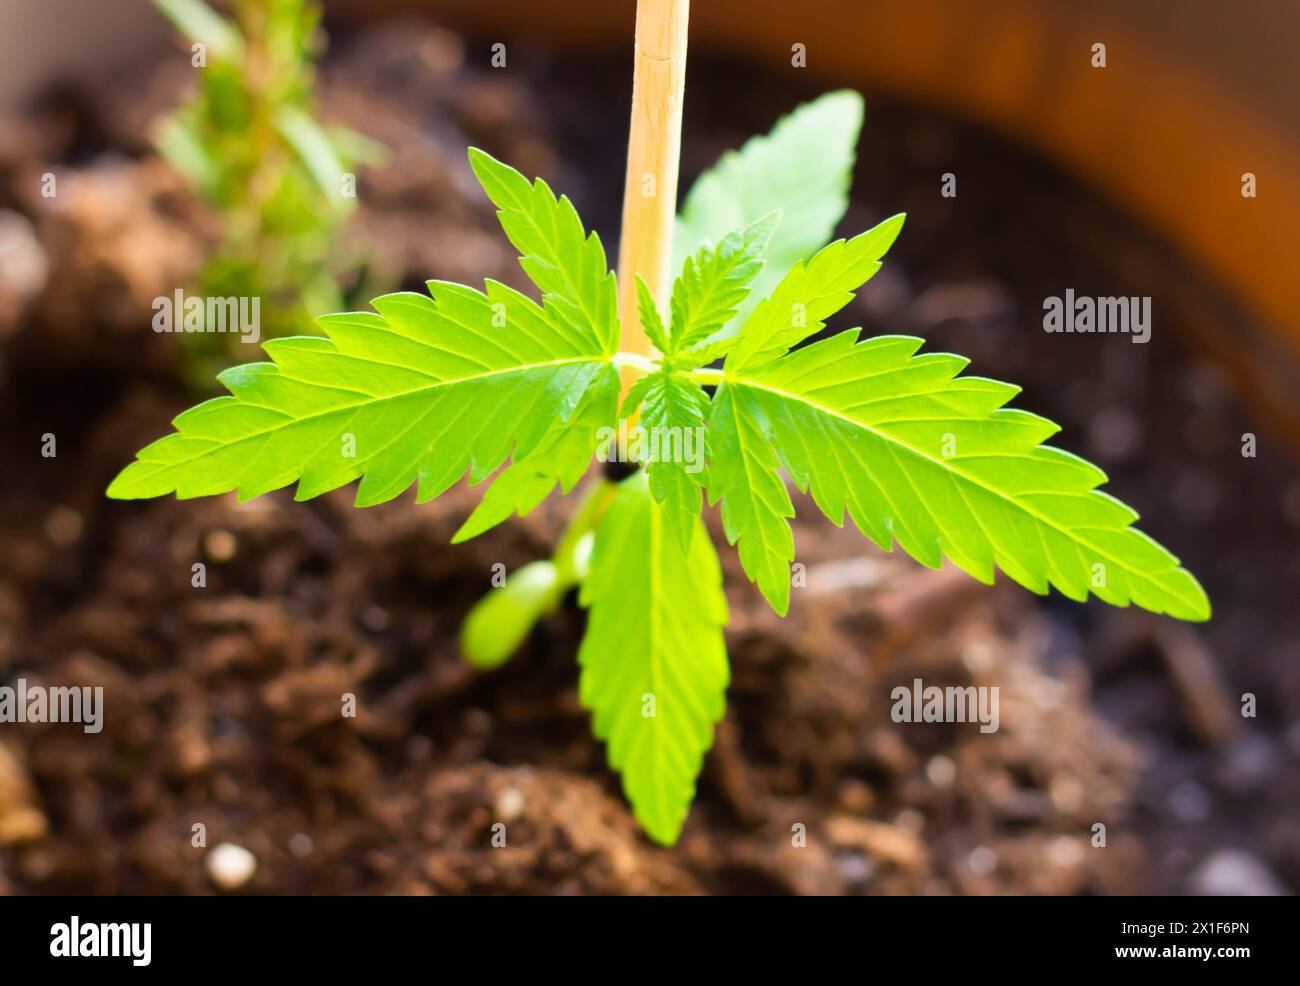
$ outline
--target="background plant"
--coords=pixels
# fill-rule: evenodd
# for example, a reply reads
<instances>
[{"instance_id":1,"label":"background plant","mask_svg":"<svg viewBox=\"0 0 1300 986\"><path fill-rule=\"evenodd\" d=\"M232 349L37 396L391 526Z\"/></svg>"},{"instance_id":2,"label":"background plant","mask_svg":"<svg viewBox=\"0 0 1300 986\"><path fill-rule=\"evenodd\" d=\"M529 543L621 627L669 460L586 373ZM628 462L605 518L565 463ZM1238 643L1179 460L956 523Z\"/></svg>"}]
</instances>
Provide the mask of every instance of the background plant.
<instances>
[{"instance_id":1,"label":"background plant","mask_svg":"<svg viewBox=\"0 0 1300 986\"><path fill-rule=\"evenodd\" d=\"M204 296L261 298L262 333L274 337L312 330L314 316L344 306L340 283L355 271L361 259L336 235L355 208L355 165L382 160L382 147L347 128L323 126L313 115L314 63L324 49L320 5L313 0L233 0L234 21L222 16L199 0L153 0L189 43L196 74L196 90L158 126L155 139L160 153L182 173L219 218L219 239L194 288ZM187 352L195 375L206 379L232 356L242 357L232 335L186 333Z\"/></svg>"}]
</instances>

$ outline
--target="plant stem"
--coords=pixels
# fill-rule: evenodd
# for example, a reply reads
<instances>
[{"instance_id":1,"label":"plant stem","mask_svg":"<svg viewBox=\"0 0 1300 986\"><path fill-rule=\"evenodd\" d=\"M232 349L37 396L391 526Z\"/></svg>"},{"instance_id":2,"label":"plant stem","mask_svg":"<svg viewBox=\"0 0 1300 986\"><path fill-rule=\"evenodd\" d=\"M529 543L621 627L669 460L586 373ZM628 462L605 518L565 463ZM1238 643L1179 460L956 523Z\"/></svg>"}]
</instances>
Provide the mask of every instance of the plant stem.
<instances>
[{"instance_id":1,"label":"plant stem","mask_svg":"<svg viewBox=\"0 0 1300 986\"><path fill-rule=\"evenodd\" d=\"M657 302L663 307L671 281L672 235L676 206L687 40L689 0L638 0L636 25L632 107L623 206L618 275L620 296L621 350L649 357L655 352L639 321L635 276L643 277ZM635 378L626 366L623 375L624 394Z\"/></svg>"},{"instance_id":2,"label":"plant stem","mask_svg":"<svg viewBox=\"0 0 1300 986\"><path fill-rule=\"evenodd\" d=\"M649 357L635 353L619 352L613 356L612 363L624 373L625 377L629 374L637 376L649 374L656 371L658 365ZM687 371L684 375L691 381L702 385L719 386L724 381L724 370L704 367Z\"/></svg>"},{"instance_id":3,"label":"plant stem","mask_svg":"<svg viewBox=\"0 0 1300 986\"><path fill-rule=\"evenodd\" d=\"M552 560L557 569L557 592L554 601L558 601L565 591L579 583L585 575L585 560L580 557L580 547L583 540L597 526L617 491L616 485L602 477L597 477L588 488L578 509L571 519L555 550Z\"/></svg>"},{"instance_id":4,"label":"plant stem","mask_svg":"<svg viewBox=\"0 0 1300 986\"><path fill-rule=\"evenodd\" d=\"M612 361L616 367L623 371L630 370L639 375L649 374L655 371L656 366L653 360L648 356L637 353L619 352L614 355Z\"/></svg>"},{"instance_id":5,"label":"plant stem","mask_svg":"<svg viewBox=\"0 0 1300 986\"><path fill-rule=\"evenodd\" d=\"M724 370L720 369L706 368L692 369L687 375L689 380L696 383L709 386L716 386L721 385L724 379Z\"/></svg>"}]
</instances>

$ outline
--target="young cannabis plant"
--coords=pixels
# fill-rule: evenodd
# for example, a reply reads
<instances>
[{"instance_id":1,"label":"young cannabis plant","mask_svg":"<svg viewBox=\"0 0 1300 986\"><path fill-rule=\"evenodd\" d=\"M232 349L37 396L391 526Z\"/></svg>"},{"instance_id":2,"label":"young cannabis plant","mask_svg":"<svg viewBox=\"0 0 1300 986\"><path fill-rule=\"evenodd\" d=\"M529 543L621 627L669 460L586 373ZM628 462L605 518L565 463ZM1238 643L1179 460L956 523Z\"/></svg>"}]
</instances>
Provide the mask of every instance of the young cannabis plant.
<instances>
[{"instance_id":1,"label":"young cannabis plant","mask_svg":"<svg viewBox=\"0 0 1300 986\"><path fill-rule=\"evenodd\" d=\"M259 298L260 334L280 336L312 329L314 314L343 306L338 279L357 263L342 252L335 236L355 207L355 189L348 187L352 168L358 163L374 163L383 157L381 146L345 128L326 128L312 116L314 62L322 47L319 4L311 0L234 0L235 21L226 19L199 0L153 0L190 44L198 81L196 92L159 124L154 138L159 151L217 212L221 223L219 243L199 276L198 291L208 297ZM246 356L221 326L193 326L185 335L191 361L226 364L222 356Z\"/></svg>"},{"instance_id":2,"label":"young cannabis plant","mask_svg":"<svg viewBox=\"0 0 1300 986\"><path fill-rule=\"evenodd\" d=\"M580 651L580 695L643 828L657 841L670 845L678 837L715 724L724 713L728 671L723 632L727 617L718 558L701 518L703 493L721 509L723 527L748 573L779 614L789 607L793 506L782 471L838 526L847 514L862 533L888 552L896 543L923 564L937 569L946 558L987 584L997 568L1032 591L1141 607L1191 621L1209 618L1208 598L1174 556L1131 526L1136 513L1096 488L1106 477L1093 465L1043 443L1058 426L1029 412L1005 407L1017 387L962 373L968 361L945 353L920 353L922 339L896 335L863 339L855 328L808 343L875 273L904 223L898 215L857 236L821 246L842 213L861 109L858 96L836 92L804 108L707 174L689 197L680 225L684 258L665 312L640 284L641 318L659 357L620 354L615 279L598 236L585 230L571 202L477 149L469 159L542 302L490 280L483 291L433 280L427 294L397 293L374 299L374 312L330 315L319 320L327 336L280 339L265 344L272 362L237 366L219 377L231 393L180 414L172 434L145 448L108 488L109 497L204 496L235 490L243 500L296 482L300 501L360 479L356 505L382 504L416 484L418 503L437 497L467 472L475 484L501 469L454 539L461 541L534 508L557 486L571 491L618 422L638 415L647 432L702 430L708 468L692 472L679 457L659 456L617 484L597 479L552 562L523 569L470 615L464 638L469 656L481 665L498 664L567 586L578 584L589 622ZM620 405L620 368L640 374Z\"/></svg>"}]
</instances>

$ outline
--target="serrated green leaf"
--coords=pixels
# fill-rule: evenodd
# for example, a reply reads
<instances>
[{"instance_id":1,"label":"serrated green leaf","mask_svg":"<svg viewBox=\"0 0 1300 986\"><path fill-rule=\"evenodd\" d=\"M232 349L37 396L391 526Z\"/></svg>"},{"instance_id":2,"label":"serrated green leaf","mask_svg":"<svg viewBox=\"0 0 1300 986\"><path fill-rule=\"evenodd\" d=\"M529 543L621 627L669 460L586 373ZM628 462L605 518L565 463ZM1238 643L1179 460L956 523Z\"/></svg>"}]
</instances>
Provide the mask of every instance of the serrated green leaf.
<instances>
[{"instance_id":1,"label":"serrated green leaf","mask_svg":"<svg viewBox=\"0 0 1300 986\"><path fill-rule=\"evenodd\" d=\"M608 356L616 352L619 336L615 274L608 269L605 251L597 234L586 235L579 216L567 196L557 197L541 178L530 184L522 174L478 148L469 148L470 163L483 188L498 209L498 217L509 240L521 252L521 266L543 294L545 308L572 331L579 334L594 333Z\"/></svg>"},{"instance_id":2,"label":"serrated green leaf","mask_svg":"<svg viewBox=\"0 0 1300 986\"><path fill-rule=\"evenodd\" d=\"M654 383L654 373L637 378L625 396L620 413L621 417L628 418L634 417L643 399L650 388Z\"/></svg>"},{"instance_id":3,"label":"serrated green leaf","mask_svg":"<svg viewBox=\"0 0 1300 986\"><path fill-rule=\"evenodd\" d=\"M709 407L709 399L702 389L681 375L666 370L641 378L647 382L643 393L640 424L647 449L646 467L652 492L665 511L665 522L685 551L696 530L701 507L704 467L707 450L705 422Z\"/></svg>"},{"instance_id":4,"label":"serrated green leaf","mask_svg":"<svg viewBox=\"0 0 1300 986\"><path fill-rule=\"evenodd\" d=\"M674 355L702 343L729 321L749 295L751 285L763 268L762 254L780 218L780 212L773 212L740 229L728 233L717 245L706 243L684 261L681 273L674 283L671 298L670 343L659 348L668 355Z\"/></svg>"},{"instance_id":5,"label":"serrated green leaf","mask_svg":"<svg viewBox=\"0 0 1300 986\"><path fill-rule=\"evenodd\" d=\"M1172 554L1131 526L1137 513L1096 488L1107 478L1101 470L1077 457L1041 443L1059 429L1050 420L1004 406L1020 388L984 378L959 376L968 360L944 353L916 355L923 339L890 335L859 342L856 329L727 376L714 405L725 403L742 433L761 433L800 489L810 491L819 508L838 525L846 511L860 530L887 551L896 542L922 564L937 569L945 557L981 581L993 583L995 566L1026 588L1044 595L1050 585L1078 602L1092 594L1116 606L1137 606L1187 620L1208 620L1211 608L1203 590ZM741 544L750 537L763 541L771 532L750 521L740 532ZM719 457L736 454L714 438L713 475L719 475ZM733 512L747 508L745 492L727 489L722 499L734 499ZM770 469L771 460L748 459Z\"/></svg>"},{"instance_id":6,"label":"serrated green leaf","mask_svg":"<svg viewBox=\"0 0 1300 986\"><path fill-rule=\"evenodd\" d=\"M372 303L377 313L334 314L318 320L327 336L271 340L263 346L274 362L241 365L220 375L232 395L207 401L175 418L176 432L145 448L111 484L107 495L117 498L154 497L173 491L182 499L237 490L242 500L297 482L297 499L308 499L361 478L356 500L360 507L392 499L418 480L421 503L441 494L468 470L472 483L486 478L511 455L523 460L553 428L569 422L590 391L610 384L618 375L593 331L582 335L562 325L534 301L491 280L485 293L446 282L430 282L430 295L407 292L383 296Z\"/></svg>"},{"instance_id":7,"label":"serrated green leaf","mask_svg":"<svg viewBox=\"0 0 1300 986\"><path fill-rule=\"evenodd\" d=\"M639 473L624 482L597 529L590 573L581 590L581 604L589 609L587 629L579 651L581 704L593 712L593 732L607 743L608 763L621 774L623 789L640 823L652 839L668 846L676 841L692 800L705 753L712 744L715 723L723 716L729 674L722 628L728 619L719 563L706 532L699 529L687 554L668 533L663 512L650 495L644 475Z\"/></svg>"},{"instance_id":8,"label":"serrated green leaf","mask_svg":"<svg viewBox=\"0 0 1300 986\"><path fill-rule=\"evenodd\" d=\"M618 375L612 372L604 375L591 386L582 406L571 420L553 423L545 436L524 456L518 456L493 482L480 503L452 538L452 543L462 543L516 515L523 518L548 496L558 483L566 495L584 474L600 441L602 430L609 428L616 419L618 406Z\"/></svg>"},{"instance_id":9,"label":"serrated green leaf","mask_svg":"<svg viewBox=\"0 0 1300 986\"><path fill-rule=\"evenodd\" d=\"M647 284L641 276L637 273L636 280L639 313L642 326L654 347L662 353L668 351L671 345L656 303Z\"/></svg>"},{"instance_id":10,"label":"serrated green leaf","mask_svg":"<svg viewBox=\"0 0 1300 986\"><path fill-rule=\"evenodd\" d=\"M766 439L761 421L737 408L732 387L724 383L713 398L708 428L708 441L711 455L708 476L709 505L720 503L725 536L730 544L737 546L744 571L755 582L776 612L783 616L788 612L790 589L790 563L794 556L794 542L788 521L795 513L788 491L777 470L780 463Z\"/></svg>"},{"instance_id":11,"label":"serrated green leaf","mask_svg":"<svg viewBox=\"0 0 1300 986\"><path fill-rule=\"evenodd\" d=\"M512 456L517 467L506 470L461 534L478 531L513 511L530 509L557 481L570 488L595 447L595 429L613 422L618 377L612 359L618 326L612 311L615 289L597 236L586 237L572 205L479 151L470 157L500 208L504 228L524 253L523 264L543 290L543 306L503 284L488 280L485 292L446 282L429 282L429 295L404 292L374 299L375 313L334 314L318 320L327 336L271 340L263 346L273 361L232 368L219 378L232 393L185 412L174 421L177 431L146 448L112 483L107 494L119 498L153 497L175 491L180 498L235 490L245 499L297 482L297 498L307 499L361 478L357 505L384 503L418 481L420 502L436 497L467 471L472 482L482 481Z\"/></svg>"},{"instance_id":12,"label":"serrated green leaf","mask_svg":"<svg viewBox=\"0 0 1300 986\"><path fill-rule=\"evenodd\" d=\"M901 231L905 216L898 214L848 241L838 240L826 246L807 261L795 264L769 296L761 302L745 320L739 336L731 347L724 367L729 373L756 367L785 353L790 347L820 331L829 317L849 303L855 291L880 269L882 258Z\"/></svg>"},{"instance_id":13,"label":"serrated green leaf","mask_svg":"<svg viewBox=\"0 0 1300 986\"><path fill-rule=\"evenodd\" d=\"M687 196L674 230L674 270L705 241L714 242L778 209L783 216L764 254L766 265L756 279L751 302L741 308L742 315L770 291L797 261L810 256L828 242L847 205L855 150L863 116L863 98L853 91L838 91L823 95L780 120L768 135L752 138L737 152L728 152L695 182ZM740 323L734 319L720 334L734 335Z\"/></svg>"}]
</instances>

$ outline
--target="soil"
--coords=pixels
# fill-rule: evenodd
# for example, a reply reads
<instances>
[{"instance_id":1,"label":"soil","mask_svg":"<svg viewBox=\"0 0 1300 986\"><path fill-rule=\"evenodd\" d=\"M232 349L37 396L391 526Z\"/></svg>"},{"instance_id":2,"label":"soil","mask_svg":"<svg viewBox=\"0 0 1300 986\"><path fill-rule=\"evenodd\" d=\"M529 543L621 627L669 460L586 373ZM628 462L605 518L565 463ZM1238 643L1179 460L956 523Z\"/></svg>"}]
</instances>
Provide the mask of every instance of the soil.
<instances>
[{"instance_id":1,"label":"soil","mask_svg":"<svg viewBox=\"0 0 1300 986\"><path fill-rule=\"evenodd\" d=\"M1252 363L1222 361L1222 339L1248 338L1250 321L1182 265L1172 250L1030 154L927 109L871 96L848 231L905 209L910 219L886 266L834 326L916 334L972 358L976 372L1024 384L1019 403L1062 422L1061 445L1096 459L1154 537L1171 546L1206 583L1217 613L1206 627L979 585L953 569L933 573L825 523L801 500L795 536L807 577L784 621L773 616L724 546L733 675L728 707L679 846L660 849L639 834L577 700L575 655L583 618L571 600L502 671L479 676L458 659L456 628L500 561L513 568L548 552L571 502L557 501L462 547L447 544L479 490L356 511L346 490L303 504L284 491L241 505L232 498L111 503L101 493L113 474L195 397L181 383L175 337L150 332L151 300L186 282L211 242L212 221L149 150L146 124L185 85L186 69L170 65L95 92L54 90L0 135L0 421L0 680L104 686L107 713L101 735L70 725L0 725L0 893L217 893L207 849L227 841L247 848L258 862L242 893L1094 893L1287 892L1300 886L1300 615L1294 606L1300 497L1291 426L1252 384ZM380 279L417 290L425 278L524 280L464 160L474 142L570 194L587 222L615 243L629 87L626 59L557 59L513 45L509 72L494 72L452 33L408 22L336 41L323 77L325 115L389 144L391 166L363 173L354 236ZM692 58L682 171L688 177L815 91L788 76L698 55ZM1045 334L1042 299L1065 291L1153 296L1154 340ZM918 676L931 685L999 685L1002 726L894 724L889 692ZM958 174L958 198L939 197L941 173ZM1241 716L1242 694L1257 696L1257 717ZM56 197L40 196L44 173L57 175ZM506 823L507 846L492 846L493 823ZM343 695L356 695L357 716L340 716ZM1257 456L1242 456L1243 434L1257 435Z\"/></svg>"}]
</instances>

